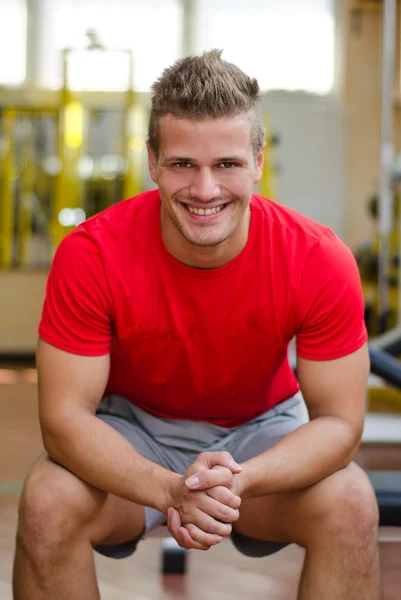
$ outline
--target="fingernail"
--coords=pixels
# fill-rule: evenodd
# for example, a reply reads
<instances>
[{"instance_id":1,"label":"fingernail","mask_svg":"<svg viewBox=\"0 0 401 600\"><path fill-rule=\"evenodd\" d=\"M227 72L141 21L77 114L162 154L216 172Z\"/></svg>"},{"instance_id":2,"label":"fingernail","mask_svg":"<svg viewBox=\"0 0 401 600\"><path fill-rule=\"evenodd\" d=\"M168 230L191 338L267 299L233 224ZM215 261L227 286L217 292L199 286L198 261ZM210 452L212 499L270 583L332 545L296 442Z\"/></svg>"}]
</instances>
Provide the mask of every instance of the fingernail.
<instances>
[{"instance_id":1,"label":"fingernail","mask_svg":"<svg viewBox=\"0 0 401 600\"><path fill-rule=\"evenodd\" d=\"M242 468L239 464L234 461L233 461L231 462L230 463L230 467L237 469L243 470L242 469Z\"/></svg>"},{"instance_id":2,"label":"fingernail","mask_svg":"<svg viewBox=\"0 0 401 600\"><path fill-rule=\"evenodd\" d=\"M195 489L199 487L200 487L200 481L198 476L195 475L188 478L185 483L190 489Z\"/></svg>"},{"instance_id":3,"label":"fingernail","mask_svg":"<svg viewBox=\"0 0 401 600\"><path fill-rule=\"evenodd\" d=\"M215 536L214 541L215 544L222 542L223 538L219 536Z\"/></svg>"}]
</instances>

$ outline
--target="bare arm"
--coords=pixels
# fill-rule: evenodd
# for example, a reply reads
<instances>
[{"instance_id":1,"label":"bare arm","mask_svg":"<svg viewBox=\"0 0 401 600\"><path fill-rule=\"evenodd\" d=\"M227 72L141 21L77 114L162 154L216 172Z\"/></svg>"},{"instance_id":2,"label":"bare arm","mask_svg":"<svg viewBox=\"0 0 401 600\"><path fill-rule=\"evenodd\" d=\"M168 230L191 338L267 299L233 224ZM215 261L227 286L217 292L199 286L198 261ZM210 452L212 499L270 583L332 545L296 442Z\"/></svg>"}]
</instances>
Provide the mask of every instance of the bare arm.
<instances>
[{"instance_id":1,"label":"bare arm","mask_svg":"<svg viewBox=\"0 0 401 600\"><path fill-rule=\"evenodd\" d=\"M260 496L272 493L286 492L304 488L314 484L350 463L358 449L362 435L366 402L366 387L369 370L369 358L366 344L361 349L348 356L336 360L320 362L298 358L298 377L311 420L284 438L264 453L242 464L242 472L236 476L237 492L242 498Z\"/></svg>"},{"instance_id":2,"label":"bare arm","mask_svg":"<svg viewBox=\"0 0 401 600\"><path fill-rule=\"evenodd\" d=\"M165 513L171 504L171 490L180 483L181 476L170 471L147 459L137 452L126 439L111 427L96 417L94 413L106 387L109 371L109 355L95 357L79 356L59 350L40 339L38 344L37 359L39 378L39 415L45 449L52 459L95 487L143 505L151 506Z\"/></svg>"},{"instance_id":3,"label":"bare arm","mask_svg":"<svg viewBox=\"0 0 401 600\"><path fill-rule=\"evenodd\" d=\"M39 340L37 358L39 377L39 413L44 445L51 458L94 487L127 499L141 505L153 507L167 514L168 508L175 505L182 516L197 525L198 541L186 540L186 547L205 549L218 542L231 531L231 525L238 517L240 498L223 487L232 481L232 473L240 470L228 453L203 454L198 457L197 464L212 467L218 463L228 468L211 471L210 486L216 486L212 498L204 492L194 494L188 489L182 476L160 466L138 453L126 439L106 423L95 416L96 409L106 386L109 370L109 356L91 357L79 356L65 352ZM178 532L177 541L181 541L182 537Z\"/></svg>"}]
</instances>

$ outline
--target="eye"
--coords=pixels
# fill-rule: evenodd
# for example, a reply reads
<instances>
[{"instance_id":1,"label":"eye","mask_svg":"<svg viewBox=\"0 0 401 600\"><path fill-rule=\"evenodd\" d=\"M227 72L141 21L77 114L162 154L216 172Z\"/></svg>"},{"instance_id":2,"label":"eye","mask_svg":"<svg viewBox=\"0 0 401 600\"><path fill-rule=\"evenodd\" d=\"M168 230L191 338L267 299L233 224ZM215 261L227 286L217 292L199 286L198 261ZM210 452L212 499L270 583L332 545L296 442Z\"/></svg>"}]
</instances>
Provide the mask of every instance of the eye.
<instances>
[{"instance_id":1,"label":"eye","mask_svg":"<svg viewBox=\"0 0 401 600\"><path fill-rule=\"evenodd\" d=\"M174 163L174 166L180 168L188 168L192 166L191 163L183 161L179 162Z\"/></svg>"},{"instance_id":2,"label":"eye","mask_svg":"<svg viewBox=\"0 0 401 600\"><path fill-rule=\"evenodd\" d=\"M218 165L220 167L218 168L226 169L226 170L235 168L237 165L236 163L228 161L224 161L226 162L223 162Z\"/></svg>"}]
</instances>

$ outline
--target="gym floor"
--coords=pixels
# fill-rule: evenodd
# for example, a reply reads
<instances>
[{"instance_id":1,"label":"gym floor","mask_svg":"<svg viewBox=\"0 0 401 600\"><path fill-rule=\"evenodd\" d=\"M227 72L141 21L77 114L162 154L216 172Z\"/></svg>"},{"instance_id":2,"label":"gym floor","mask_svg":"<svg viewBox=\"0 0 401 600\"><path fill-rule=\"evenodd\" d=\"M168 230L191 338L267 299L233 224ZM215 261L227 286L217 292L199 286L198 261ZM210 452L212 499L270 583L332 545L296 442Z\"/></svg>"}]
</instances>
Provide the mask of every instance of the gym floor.
<instances>
[{"instance_id":1,"label":"gym floor","mask_svg":"<svg viewBox=\"0 0 401 600\"><path fill-rule=\"evenodd\" d=\"M160 575L161 539L151 539L142 543L134 557L118 561L96 556L96 562L102 600L166 600L170 599L195 600L232 600L248 598L258 600L295 600L298 581L302 565L303 550L293 545L266 559L251 559L241 556L228 541L205 553L193 551L189 554L188 573L185 577L172 575L164 577ZM25 474L34 460L43 450L37 416L37 390L35 369L16 368L0 368L0 600L11 600L11 575L17 515L18 497ZM401 534L394 530L381 530L380 552L386 600L396 600L400 599L401 579ZM361 447L356 460L362 467L373 469L401 469L401 445L371 443Z\"/></svg>"}]
</instances>

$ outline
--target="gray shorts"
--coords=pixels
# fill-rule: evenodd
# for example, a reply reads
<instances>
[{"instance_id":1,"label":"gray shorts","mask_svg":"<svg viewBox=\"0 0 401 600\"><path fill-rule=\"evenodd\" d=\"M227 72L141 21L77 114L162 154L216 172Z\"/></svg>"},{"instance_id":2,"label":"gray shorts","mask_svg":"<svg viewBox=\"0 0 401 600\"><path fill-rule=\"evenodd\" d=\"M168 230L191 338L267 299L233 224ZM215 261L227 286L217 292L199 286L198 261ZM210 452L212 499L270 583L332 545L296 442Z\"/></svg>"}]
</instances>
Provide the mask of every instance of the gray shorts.
<instances>
[{"instance_id":1,"label":"gray shorts","mask_svg":"<svg viewBox=\"0 0 401 600\"><path fill-rule=\"evenodd\" d=\"M113 395L104 397L97 408L97 416L120 433L145 457L175 472L183 475L201 452L210 451L228 451L239 464L260 454L271 447L283 437L307 421L307 411L300 393L252 420L236 428L228 428L208 423L182 420L172 420L156 417L137 407L122 397ZM125 558L134 552L139 541L155 528L166 524L166 515L151 507L145 507L145 530L139 538L125 543L111 546L98 546L94 549L103 555L115 558ZM230 536L234 545L239 551L248 556L266 556L279 550L288 544L273 542L266 542L249 538L234 532Z\"/></svg>"}]
</instances>

